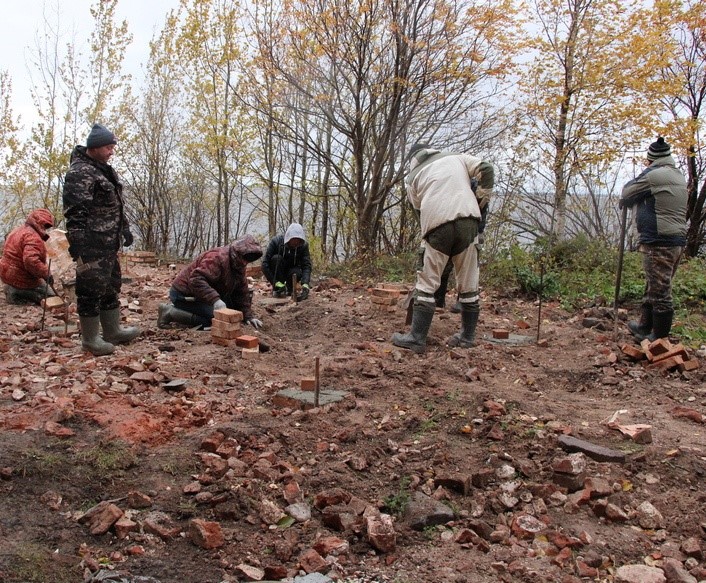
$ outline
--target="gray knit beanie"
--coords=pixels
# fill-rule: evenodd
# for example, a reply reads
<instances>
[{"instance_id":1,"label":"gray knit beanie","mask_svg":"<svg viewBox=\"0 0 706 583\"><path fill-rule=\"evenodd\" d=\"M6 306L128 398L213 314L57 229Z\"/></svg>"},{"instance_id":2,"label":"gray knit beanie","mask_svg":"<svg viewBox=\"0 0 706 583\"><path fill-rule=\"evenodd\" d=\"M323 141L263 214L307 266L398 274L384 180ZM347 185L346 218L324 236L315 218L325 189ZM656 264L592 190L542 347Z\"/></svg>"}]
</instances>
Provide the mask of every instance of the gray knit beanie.
<instances>
[{"instance_id":1,"label":"gray knit beanie","mask_svg":"<svg viewBox=\"0 0 706 583\"><path fill-rule=\"evenodd\" d=\"M646 156L648 160L653 161L659 158L665 157L671 155L671 149L669 144L665 141L663 137L658 137L658 139L649 146Z\"/></svg>"},{"instance_id":2,"label":"gray knit beanie","mask_svg":"<svg viewBox=\"0 0 706 583\"><path fill-rule=\"evenodd\" d=\"M116 144L117 140L114 134L104 126L97 123L93 125L92 129L87 138L86 145L87 148L99 148L111 144Z\"/></svg>"}]
</instances>

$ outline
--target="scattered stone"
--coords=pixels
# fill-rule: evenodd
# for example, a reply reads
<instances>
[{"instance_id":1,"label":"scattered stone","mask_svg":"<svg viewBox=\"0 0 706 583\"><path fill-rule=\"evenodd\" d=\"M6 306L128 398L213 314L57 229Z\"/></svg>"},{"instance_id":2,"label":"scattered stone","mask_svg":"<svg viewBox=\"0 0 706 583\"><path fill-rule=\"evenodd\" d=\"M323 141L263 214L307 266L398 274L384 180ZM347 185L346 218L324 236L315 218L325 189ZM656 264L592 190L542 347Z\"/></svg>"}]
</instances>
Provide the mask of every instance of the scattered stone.
<instances>
[{"instance_id":1,"label":"scattered stone","mask_svg":"<svg viewBox=\"0 0 706 583\"><path fill-rule=\"evenodd\" d=\"M643 529L656 530L664 527L664 519L660 512L648 501L643 501L637 509L637 517L638 523Z\"/></svg>"},{"instance_id":2,"label":"scattered stone","mask_svg":"<svg viewBox=\"0 0 706 583\"><path fill-rule=\"evenodd\" d=\"M698 583L698 580L686 570L680 561L667 557L663 559L662 565L662 569L668 583Z\"/></svg>"},{"instance_id":3,"label":"scattered stone","mask_svg":"<svg viewBox=\"0 0 706 583\"><path fill-rule=\"evenodd\" d=\"M302 523L306 522L311 519L311 507L307 503L303 502L299 502L288 505L285 509L285 512L295 520Z\"/></svg>"},{"instance_id":4,"label":"scattered stone","mask_svg":"<svg viewBox=\"0 0 706 583\"><path fill-rule=\"evenodd\" d=\"M448 523L455 518L454 514L449 507L426 495L421 492L417 491L413 495L407 508L404 515L404 520L412 529L420 531L430 526L434 526Z\"/></svg>"},{"instance_id":5,"label":"scattered stone","mask_svg":"<svg viewBox=\"0 0 706 583\"><path fill-rule=\"evenodd\" d=\"M384 553L388 553L394 551L396 547L396 535L391 515L380 514L378 515L371 515L366 517L366 530L368 538L368 542L376 549Z\"/></svg>"},{"instance_id":6,"label":"scattered stone","mask_svg":"<svg viewBox=\"0 0 706 583\"><path fill-rule=\"evenodd\" d=\"M135 509L142 509L150 507L152 505L152 501L150 497L138 491L130 491L127 496L127 503L130 508Z\"/></svg>"},{"instance_id":7,"label":"scattered stone","mask_svg":"<svg viewBox=\"0 0 706 583\"><path fill-rule=\"evenodd\" d=\"M615 583L667 583L666 578L662 570L658 568L645 565L639 565L625 565L618 568L615 573Z\"/></svg>"},{"instance_id":8,"label":"scattered stone","mask_svg":"<svg viewBox=\"0 0 706 583\"><path fill-rule=\"evenodd\" d=\"M317 572L321 573L327 571L329 567L328 564L320 554L312 548L304 552L299 559L299 566L307 573L312 573Z\"/></svg>"},{"instance_id":9,"label":"scattered stone","mask_svg":"<svg viewBox=\"0 0 706 583\"><path fill-rule=\"evenodd\" d=\"M114 504L106 501L103 501L90 509L79 518L77 522L87 525L94 536L98 536L106 533L123 514L122 510Z\"/></svg>"},{"instance_id":10,"label":"scattered stone","mask_svg":"<svg viewBox=\"0 0 706 583\"><path fill-rule=\"evenodd\" d=\"M189 536L192 542L197 546L204 549L212 549L222 547L225 543L223 533L219 523L207 521L200 519L192 519L189 524Z\"/></svg>"},{"instance_id":11,"label":"scattered stone","mask_svg":"<svg viewBox=\"0 0 706 583\"><path fill-rule=\"evenodd\" d=\"M240 563L234 568L234 572L236 576L245 581L262 581L265 576L264 570L258 567L250 565L244 563Z\"/></svg>"}]
</instances>

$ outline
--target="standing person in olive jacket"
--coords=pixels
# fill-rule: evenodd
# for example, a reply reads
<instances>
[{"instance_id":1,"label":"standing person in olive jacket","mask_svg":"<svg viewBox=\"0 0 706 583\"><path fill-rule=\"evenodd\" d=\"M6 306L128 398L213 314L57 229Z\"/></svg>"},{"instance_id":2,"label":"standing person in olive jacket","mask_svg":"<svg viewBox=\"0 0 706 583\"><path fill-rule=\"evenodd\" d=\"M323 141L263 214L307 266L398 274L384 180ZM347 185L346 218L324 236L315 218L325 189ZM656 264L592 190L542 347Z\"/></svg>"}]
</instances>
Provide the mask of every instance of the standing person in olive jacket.
<instances>
[{"instance_id":1,"label":"standing person in olive jacket","mask_svg":"<svg viewBox=\"0 0 706 583\"><path fill-rule=\"evenodd\" d=\"M672 280L676 272L686 241L687 186L682 172L677 169L669 144L661 136L649 146L646 157L647 168L636 178L625 184L619 203L620 207L635 208L636 222L646 281L646 285L639 322L631 321L628 326L632 334L639 340L647 338L651 341L669 336L673 319Z\"/></svg>"},{"instance_id":2,"label":"standing person in olive jacket","mask_svg":"<svg viewBox=\"0 0 706 583\"><path fill-rule=\"evenodd\" d=\"M0 262L0 278L5 285L5 292L8 303L15 304L31 303L40 304L45 297L54 295L49 286L53 285L53 278L49 271L46 248L44 243L49 237L47 230L54 226L54 218L48 209L38 209L31 212L26 219L25 224L15 229L8 235Z\"/></svg>"},{"instance_id":3,"label":"standing person in olive jacket","mask_svg":"<svg viewBox=\"0 0 706 583\"><path fill-rule=\"evenodd\" d=\"M302 290L297 299L301 301L307 299L310 291L310 281L312 266L309 248L302 225L295 223L291 223L284 234L279 234L272 238L268 246L262 261L262 271L266 278L273 287L273 297L285 297L293 294L292 283L292 276L296 275L297 279L301 284Z\"/></svg>"},{"instance_id":4,"label":"standing person in olive jacket","mask_svg":"<svg viewBox=\"0 0 706 583\"><path fill-rule=\"evenodd\" d=\"M111 354L115 343L129 342L141 333L138 327L124 328L120 326L119 294L121 290L121 272L118 255L121 246L129 246L134 242L124 210L123 187L117 174L108 161L113 154L117 141L115 135L104 126L96 123L87 137L86 146L77 145L72 152L70 168L66 175L63 191L63 202L70 256L76 261L76 285L77 309L81 325L82 348L97 356ZM102 325L103 335L99 333Z\"/></svg>"},{"instance_id":5,"label":"standing person in olive jacket","mask_svg":"<svg viewBox=\"0 0 706 583\"><path fill-rule=\"evenodd\" d=\"M210 326L215 310L226 308L236 309L243 313L243 321L258 329L264 324L253 315L251 298L246 275L246 267L248 263L258 260L262 255L261 245L251 235L247 235L230 244L207 251L199 256L179 273L173 282L169 292L171 303L159 305L158 327L165 328L172 322L190 326Z\"/></svg>"}]
</instances>

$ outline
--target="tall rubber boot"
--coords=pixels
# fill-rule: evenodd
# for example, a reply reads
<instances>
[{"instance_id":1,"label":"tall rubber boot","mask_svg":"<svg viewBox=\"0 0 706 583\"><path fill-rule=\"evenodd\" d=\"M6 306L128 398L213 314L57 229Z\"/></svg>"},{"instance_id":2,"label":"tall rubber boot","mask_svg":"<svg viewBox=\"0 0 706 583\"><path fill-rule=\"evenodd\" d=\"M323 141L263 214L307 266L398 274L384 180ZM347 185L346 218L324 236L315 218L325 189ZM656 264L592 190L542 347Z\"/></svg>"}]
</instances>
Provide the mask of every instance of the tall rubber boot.
<instances>
[{"instance_id":1,"label":"tall rubber boot","mask_svg":"<svg viewBox=\"0 0 706 583\"><path fill-rule=\"evenodd\" d=\"M191 327L201 324L201 322L191 313L177 308L170 303L159 304L158 313L158 328L168 328L170 323L172 322Z\"/></svg>"},{"instance_id":2,"label":"tall rubber boot","mask_svg":"<svg viewBox=\"0 0 706 583\"><path fill-rule=\"evenodd\" d=\"M641 316L639 321L629 321L627 325L630 331L637 340L641 341L647 337L651 333L653 325L653 313L652 304L648 303L643 303L641 307Z\"/></svg>"},{"instance_id":3,"label":"tall rubber boot","mask_svg":"<svg viewBox=\"0 0 706 583\"><path fill-rule=\"evenodd\" d=\"M447 340L447 345L451 347L468 348L474 346L475 334L479 317L480 307L478 302L472 303L461 303L461 319L462 327L461 332L454 335Z\"/></svg>"},{"instance_id":4,"label":"tall rubber boot","mask_svg":"<svg viewBox=\"0 0 706 583\"><path fill-rule=\"evenodd\" d=\"M424 353L426 346L426 339L434 314L435 308L433 304L427 306L426 303L419 302L414 304L412 322L412 327L410 333L406 334L394 333L391 340L393 345L411 350L418 354Z\"/></svg>"},{"instance_id":5,"label":"tall rubber boot","mask_svg":"<svg viewBox=\"0 0 706 583\"><path fill-rule=\"evenodd\" d=\"M646 338L651 342L660 338L668 338L670 333L673 320L673 310L662 312L653 312L653 327L651 332Z\"/></svg>"},{"instance_id":6,"label":"tall rubber boot","mask_svg":"<svg viewBox=\"0 0 706 583\"><path fill-rule=\"evenodd\" d=\"M120 322L121 317L119 308L115 308L110 310L102 310L100 313L100 320L103 332L103 338L112 344L127 343L131 341L139 335L141 331L138 327L121 327Z\"/></svg>"},{"instance_id":7,"label":"tall rubber boot","mask_svg":"<svg viewBox=\"0 0 706 583\"><path fill-rule=\"evenodd\" d=\"M99 334L100 322L99 316L90 317L84 316L79 316L81 326L82 344L83 350L90 352L96 356L100 356L112 354L115 349L114 345L105 341Z\"/></svg>"}]
</instances>

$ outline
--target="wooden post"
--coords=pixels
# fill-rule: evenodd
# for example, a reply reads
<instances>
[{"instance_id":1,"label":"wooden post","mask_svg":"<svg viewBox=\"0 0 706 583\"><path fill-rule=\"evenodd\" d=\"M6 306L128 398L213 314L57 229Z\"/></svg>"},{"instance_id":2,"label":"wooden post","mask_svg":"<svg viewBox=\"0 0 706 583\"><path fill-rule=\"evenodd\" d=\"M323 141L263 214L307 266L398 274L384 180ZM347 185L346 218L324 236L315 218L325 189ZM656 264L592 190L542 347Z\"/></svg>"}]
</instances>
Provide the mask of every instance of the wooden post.
<instances>
[{"instance_id":1,"label":"wooden post","mask_svg":"<svg viewBox=\"0 0 706 583\"><path fill-rule=\"evenodd\" d=\"M292 288L292 298L295 303L299 302L298 301L297 284L297 277L296 273L292 273L292 283L291 281Z\"/></svg>"},{"instance_id":2,"label":"wooden post","mask_svg":"<svg viewBox=\"0 0 706 583\"><path fill-rule=\"evenodd\" d=\"M319 406L320 379L320 368L319 359L318 355L315 359L315 379L314 402L314 406L318 408Z\"/></svg>"}]
</instances>

